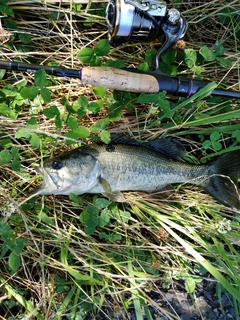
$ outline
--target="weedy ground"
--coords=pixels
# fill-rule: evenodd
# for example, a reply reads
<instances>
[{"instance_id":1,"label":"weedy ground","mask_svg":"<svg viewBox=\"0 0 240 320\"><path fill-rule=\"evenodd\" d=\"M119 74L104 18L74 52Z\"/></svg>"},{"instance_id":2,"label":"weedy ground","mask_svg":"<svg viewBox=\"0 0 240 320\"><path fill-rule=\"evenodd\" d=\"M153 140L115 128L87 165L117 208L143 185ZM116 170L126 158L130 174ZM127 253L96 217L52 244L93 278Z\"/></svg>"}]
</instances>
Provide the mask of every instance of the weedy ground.
<instances>
[{"instance_id":1,"label":"weedy ground","mask_svg":"<svg viewBox=\"0 0 240 320\"><path fill-rule=\"evenodd\" d=\"M100 196L86 195L82 196L32 197L31 191L41 183L34 167L52 156L98 138L108 143L110 133L122 133L141 140L149 140L159 137L174 137L184 144L188 152L188 161L203 163L222 153L239 149L240 135L240 113L239 100L208 96L209 89L204 89L202 93L187 99L167 96L163 93L151 95L118 92L85 86L79 80L48 77L42 70L34 74L0 70L0 93L0 275L0 315L7 319L87 319L102 318L111 319L121 315L123 319L130 319L129 309L139 319L152 319L151 307L169 319L179 319L178 314L173 309L171 315L151 298L150 291L162 295L177 282L194 299L196 285L209 277L213 283L218 283L218 298L223 291L231 294L237 320L239 316L240 294L239 256L240 244L239 230L240 224L239 212L226 208L196 187L184 185L154 195L126 192L128 204L116 204ZM1 18L1 59L78 68L84 65L104 65L136 67L146 70L150 68L155 51L162 44L158 41L150 44L125 44L119 47L109 48L107 41L107 29L105 19L106 2L89 2L24 1L1 1L0 8L2 15L7 17ZM239 68L240 8L239 1L186 1L173 1L172 5L178 8L190 23L184 40L162 57L160 65L164 72L207 80L231 90L239 90Z\"/></svg>"}]
</instances>

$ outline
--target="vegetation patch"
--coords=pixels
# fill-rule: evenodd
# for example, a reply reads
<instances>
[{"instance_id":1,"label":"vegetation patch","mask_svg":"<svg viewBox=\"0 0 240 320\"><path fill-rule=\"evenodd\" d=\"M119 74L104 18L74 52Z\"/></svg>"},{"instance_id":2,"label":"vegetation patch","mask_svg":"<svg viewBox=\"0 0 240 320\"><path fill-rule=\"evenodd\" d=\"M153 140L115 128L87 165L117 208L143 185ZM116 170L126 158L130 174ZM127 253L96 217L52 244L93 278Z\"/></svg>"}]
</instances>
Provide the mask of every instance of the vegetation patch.
<instances>
[{"instance_id":1,"label":"vegetation patch","mask_svg":"<svg viewBox=\"0 0 240 320\"><path fill-rule=\"evenodd\" d=\"M53 77L40 70L34 73L0 70L0 290L1 294L0 315L7 319L122 319L130 319L133 313L136 319L153 319L162 314L169 319L178 319L179 315L174 306L170 312L157 303L154 294L164 300L165 294L180 285L181 290L189 294L194 304L198 286L211 281L216 284L216 296L220 302L223 292L231 298L235 318L239 319L240 305L240 278L239 274L240 222L239 211L223 206L199 188L187 185L177 185L153 194L134 192L125 193L127 203L116 203L105 198L101 195L37 196L30 193L42 183L35 167L53 156L95 141L110 142L111 133L121 133L135 138L141 142L163 137L171 137L180 141L187 149L186 160L191 163L205 163L222 154L240 149L240 113L239 100L209 95L217 87L239 91L239 15L240 5L235 2L228 6L222 1L204 1L198 6L194 3L174 1L171 5L179 9L190 23L184 40L161 57L160 68L164 73L207 81L208 85L189 98L174 97L164 92L153 94L121 92L82 84L80 80ZM79 3L50 1L30 2L24 0L20 3L5 0L0 3L1 23L0 35L1 47L1 59L78 69L88 66L134 67L146 71L150 70L159 43L126 44L112 48L107 41L107 28L105 20L106 2ZM195 310L199 311L196 303Z\"/></svg>"}]
</instances>

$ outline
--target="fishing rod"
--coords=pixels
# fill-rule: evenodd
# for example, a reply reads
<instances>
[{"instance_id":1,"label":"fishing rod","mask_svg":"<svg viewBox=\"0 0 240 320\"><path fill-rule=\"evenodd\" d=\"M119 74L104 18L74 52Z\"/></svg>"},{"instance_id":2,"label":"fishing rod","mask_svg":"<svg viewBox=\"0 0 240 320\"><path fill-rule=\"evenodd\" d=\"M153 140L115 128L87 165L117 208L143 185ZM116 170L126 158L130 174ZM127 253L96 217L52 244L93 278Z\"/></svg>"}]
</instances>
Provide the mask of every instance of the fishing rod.
<instances>
[{"instance_id":1,"label":"fishing rod","mask_svg":"<svg viewBox=\"0 0 240 320\"><path fill-rule=\"evenodd\" d=\"M83 83L122 91L135 92L156 93L164 90L169 94L178 96L189 97L207 85L208 82L197 80L193 80L178 76L172 76L165 74L152 71L151 72L140 73L136 70L127 71L127 69L118 69L110 67L85 67L79 70L55 66L44 66L35 64L31 64L16 62L0 61L0 69L30 72L34 72L41 69L45 70L47 74L59 77L77 78L84 82ZM214 89L210 94L215 95L236 98L240 98L240 92L231 91L220 89Z\"/></svg>"},{"instance_id":2,"label":"fishing rod","mask_svg":"<svg viewBox=\"0 0 240 320\"><path fill-rule=\"evenodd\" d=\"M174 8L168 9L165 1L153 0L148 1L142 0L110 0L106 10L106 18L109 34L109 40L112 45L119 45L130 41L135 42L151 42L163 36L165 37L165 41L157 53L154 60L154 71L143 72L136 69L118 69L110 67L84 67L80 70L67 68L58 66L44 66L36 64L30 64L12 61L0 61L0 69L3 69L28 72L35 72L41 69L45 70L47 74L59 77L79 78L83 83L122 91L133 92L157 93L164 90L169 94L180 96L189 97L207 85L209 83L199 80L189 79L179 76L172 76L162 73L159 69L159 60L162 54L166 52L171 46L184 36L187 26L187 22L180 12ZM240 98L240 92L226 90L216 88L210 93L213 95L235 98Z\"/></svg>"}]
</instances>

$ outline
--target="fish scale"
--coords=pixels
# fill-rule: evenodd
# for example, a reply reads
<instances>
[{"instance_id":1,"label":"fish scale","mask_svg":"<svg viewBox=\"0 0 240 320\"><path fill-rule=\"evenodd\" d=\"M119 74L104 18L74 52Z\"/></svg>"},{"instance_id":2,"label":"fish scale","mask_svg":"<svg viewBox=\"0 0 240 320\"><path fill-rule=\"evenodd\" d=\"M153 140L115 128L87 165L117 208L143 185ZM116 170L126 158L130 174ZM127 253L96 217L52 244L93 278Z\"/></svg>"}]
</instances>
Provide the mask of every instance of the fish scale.
<instances>
[{"instance_id":1,"label":"fish scale","mask_svg":"<svg viewBox=\"0 0 240 320\"><path fill-rule=\"evenodd\" d=\"M152 150L140 147L131 147L130 151L128 146L122 145L118 145L113 152L108 152L104 146L100 146L95 149L88 150L87 153L93 155L101 164L103 169L102 173L102 177L108 180L113 190L132 190L150 191L160 189L164 186L171 183L182 183L188 181L193 184L199 184L207 174L207 167L203 166L191 165L176 161L172 161ZM116 182L115 176L113 176L113 172L117 172L118 175L120 175L120 179Z\"/></svg>"}]
</instances>

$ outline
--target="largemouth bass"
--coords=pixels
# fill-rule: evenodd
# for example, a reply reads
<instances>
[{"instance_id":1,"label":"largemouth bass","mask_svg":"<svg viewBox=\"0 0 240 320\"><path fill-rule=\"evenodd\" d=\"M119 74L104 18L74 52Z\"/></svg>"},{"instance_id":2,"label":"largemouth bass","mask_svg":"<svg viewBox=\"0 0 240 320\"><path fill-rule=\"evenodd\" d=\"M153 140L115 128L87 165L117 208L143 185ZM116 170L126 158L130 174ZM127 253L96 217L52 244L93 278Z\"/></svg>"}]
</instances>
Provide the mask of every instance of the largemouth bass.
<instances>
[{"instance_id":1,"label":"largemouth bass","mask_svg":"<svg viewBox=\"0 0 240 320\"><path fill-rule=\"evenodd\" d=\"M137 141L122 137L114 140L109 145L99 144L94 144L76 149L67 153L49 160L44 163L43 167L37 168L43 179L43 185L34 192L43 195L68 195L72 193L79 195L86 193L97 194L102 194L110 199L120 202L125 201L122 191L138 191L153 192L161 189L169 184L178 183L190 183L202 187L210 194L219 201L227 206L234 208L240 208L240 202L238 184L238 178L240 174L240 150L224 154L212 162L206 165L195 165L189 164L180 160L185 149L180 143L170 139L158 139L148 143L138 143Z\"/></svg>"}]
</instances>

